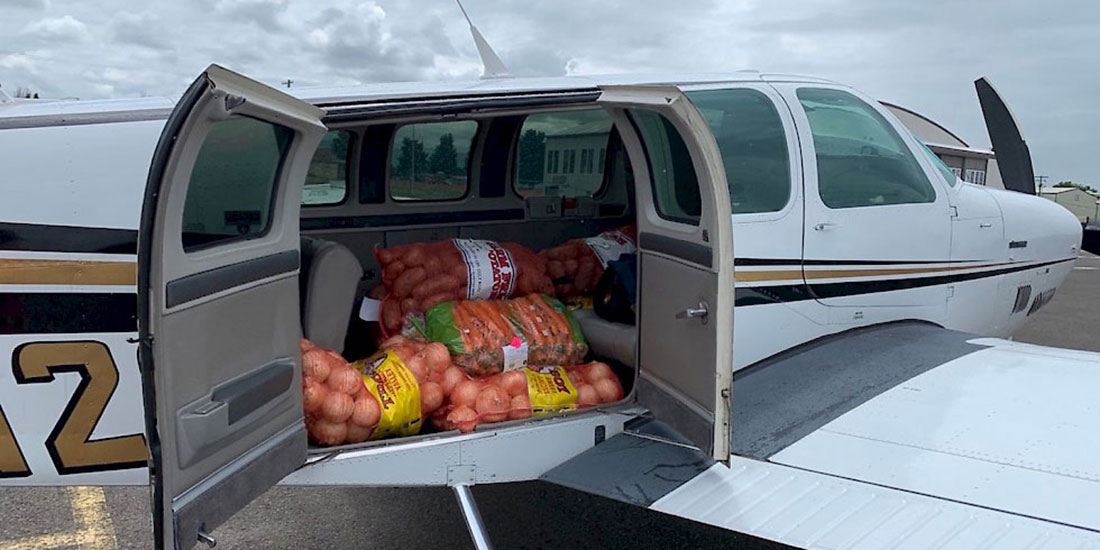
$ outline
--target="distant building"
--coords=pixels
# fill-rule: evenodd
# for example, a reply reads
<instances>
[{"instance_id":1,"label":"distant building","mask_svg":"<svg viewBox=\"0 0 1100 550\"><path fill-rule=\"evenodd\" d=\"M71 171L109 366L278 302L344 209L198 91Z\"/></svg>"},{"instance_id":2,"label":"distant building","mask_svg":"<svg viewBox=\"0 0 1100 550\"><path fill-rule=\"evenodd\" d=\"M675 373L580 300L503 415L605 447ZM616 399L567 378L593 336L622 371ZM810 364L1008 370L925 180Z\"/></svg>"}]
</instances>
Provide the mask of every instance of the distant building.
<instances>
[{"instance_id":1,"label":"distant building","mask_svg":"<svg viewBox=\"0 0 1100 550\"><path fill-rule=\"evenodd\" d=\"M604 169L607 141L612 125L611 118L606 118L564 128L557 133L547 133L546 138L546 156L543 179L546 195L583 196L586 190L591 190L593 180L597 182L595 187L599 186Z\"/></svg>"},{"instance_id":2,"label":"distant building","mask_svg":"<svg viewBox=\"0 0 1100 550\"><path fill-rule=\"evenodd\" d=\"M927 117L916 112L894 104L882 102L914 135L928 146L959 178L972 183L1004 189L993 151L971 147L954 133Z\"/></svg>"},{"instance_id":3,"label":"distant building","mask_svg":"<svg viewBox=\"0 0 1100 550\"><path fill-rule=\"evenodd\" d=\"M1092 223L1100 218L1100 196L1075 187L1046 187L1039 190L1039 195L1062 205L1075 214L1082 223Z\"/></svg>"}]
</instances>

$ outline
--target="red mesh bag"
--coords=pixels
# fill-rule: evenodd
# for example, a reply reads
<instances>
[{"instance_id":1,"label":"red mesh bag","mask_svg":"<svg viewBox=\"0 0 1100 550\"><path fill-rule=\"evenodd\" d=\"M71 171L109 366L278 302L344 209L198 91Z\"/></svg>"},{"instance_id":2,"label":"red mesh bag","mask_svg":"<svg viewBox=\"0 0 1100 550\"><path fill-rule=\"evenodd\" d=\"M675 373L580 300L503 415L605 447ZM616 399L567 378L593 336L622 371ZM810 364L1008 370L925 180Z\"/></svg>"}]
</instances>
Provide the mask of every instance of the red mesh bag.
<instances>
[{"instance_id":1,"label":"red mesh bag","mask_svg":"<svg viewBox=\"0 0 1100 550\"><path fill-rule=\"evenodd\" d=\"M556 293L560 298L585 295L591 292L600 278L609 262L617 259L622 254L634 253L636 249L637 229L633 224L618 229L607 231L596 236L584 239L573 239L554 247L542 251L538 254L546 260L547 271L553 282Z\"/></svg>"},{"instance_id":2,"label":"red mesh bag","mask_svg":"<svg viewBox=\"0 0 1100 550\"><path fill-rule=\"evenodd\" d=\"M422 312L439 303L450 300L484 299L495 300L536 293L553 293L553 286L546 272L545 260L527 248L516 243L465 239L453 239L429 243L418 243L394 247L376 249L375 254L382 271L382 283L387 290L381 306L381 322L386 334L394 334L401 329L407 315Z\"/></svg>"}]
</instances>

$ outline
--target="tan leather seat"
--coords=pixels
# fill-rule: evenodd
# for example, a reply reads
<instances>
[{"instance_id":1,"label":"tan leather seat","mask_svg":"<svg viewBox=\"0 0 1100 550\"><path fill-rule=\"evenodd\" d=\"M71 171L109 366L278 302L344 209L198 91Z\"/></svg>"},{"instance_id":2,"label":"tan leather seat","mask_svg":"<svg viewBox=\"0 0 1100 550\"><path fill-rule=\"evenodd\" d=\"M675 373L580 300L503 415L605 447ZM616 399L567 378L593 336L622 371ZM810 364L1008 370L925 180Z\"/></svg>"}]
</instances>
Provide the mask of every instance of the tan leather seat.
<instances>
[{"instance_id":1,"label":"tan leather seat","mask_svg":"<svg viewBox=\"0 0 1100 550\"><path fill-rule=\"evenodd\" d=\"M358 285L363 273L362 266L354 254L345 246L331 241L303 238L301 252L301 273L300 278L302 330L304 336L319 346L342 352L352 313L357 300Z\"/></svg>"},{"instance_id":2,"label":"tan leather seat","mask_svg":"<svg viewBox=\"0 0 1100 550\"><path fill-rule=\"evenodd\" d=\"M629 367L634 367L636 359L637 335L637 327L620 323L616 323L600 318L591 310L584 309L573 312L591 349L596 355L604 358L613 359Z\"/></svg>"}]
</instances>

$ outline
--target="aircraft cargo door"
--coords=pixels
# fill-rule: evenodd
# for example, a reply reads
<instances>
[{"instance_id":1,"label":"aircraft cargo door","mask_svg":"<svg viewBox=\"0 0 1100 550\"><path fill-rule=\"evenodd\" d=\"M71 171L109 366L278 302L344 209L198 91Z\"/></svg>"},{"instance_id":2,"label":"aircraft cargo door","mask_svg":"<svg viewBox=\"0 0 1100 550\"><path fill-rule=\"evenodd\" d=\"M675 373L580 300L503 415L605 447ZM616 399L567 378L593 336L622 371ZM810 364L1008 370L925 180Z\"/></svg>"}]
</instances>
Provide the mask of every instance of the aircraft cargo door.
<instances>
[{"instance_id":1,"label":"aircraft cargo door","mask_svg":"<svg viewBox=\"0 0 1100 550\"><path fill-rule=\"evenodd\" d=\"M198 542L213 543L210 532L305 461L307 444L301 401L300 332L298 288L299 256L299 201L307 167L324 131L321 110L215 65L208 68L183 96L165 126L150 169L139 232L139 353L151 456L155 547L161 549L190 548Z\"/></svg>"},{"instance_id":2,"label":"aircraft cargo door","mask_svg":"<svg viewBox=\"0 0 1100 550\"><path fill-rule=\"evenodd\" d=\"M733 251L730 203L720 152L704 118L679 89L667 87L607 87L598 101L612 112L634 167L638 222L639 281L638 314L640 379L636 389L639 402L713 458L724 462L729 460L729 392L732 376L733 296Z\"/></svg>"}]
</instances>

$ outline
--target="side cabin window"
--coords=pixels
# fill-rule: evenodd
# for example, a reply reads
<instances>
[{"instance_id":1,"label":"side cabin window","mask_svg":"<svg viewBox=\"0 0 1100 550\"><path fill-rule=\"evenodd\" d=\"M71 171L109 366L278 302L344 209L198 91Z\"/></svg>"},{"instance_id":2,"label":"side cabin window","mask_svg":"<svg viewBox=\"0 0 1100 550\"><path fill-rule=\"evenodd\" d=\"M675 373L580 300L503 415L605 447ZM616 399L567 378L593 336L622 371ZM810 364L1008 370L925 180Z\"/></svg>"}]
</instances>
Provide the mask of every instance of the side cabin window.
<instances>
[{"instance_id":1,"label":"side cabin window","mask_svg":"<svg viewBox=\"0 0 1100 550\"><path fill-rule=\"evenodd\" d=\"M796 93L809 121L816 153L819 195L826 206L833 209L934 202L936 197L934 189L909 148L890 124L873 108L850 93L834 89L801 88Z\"/></svg>"},{"instance_id":2,"label":"side cabin window","mask_svg":"<svg viewBox=\"0 0 1100 550\"><path fill-rule=\"evenodd\" d=\"M241 116L233 116L214 124L201 146L189 182L183 215L182 245L187 252L225 242L262 237L271 228L271 212L275 202L279 173L295 132L289 128Z\"/></svg>"},{"instance_id":3,"label":"side cabin window","mask_svg":"<svg viewBox=\"0 0 1100 550\"><path fill-rule=\"evenodd\" d=\"M655 210L660 217L671 221L698 226L701 213L701 198L698 180L688 148L674 125L661 114L648 111L630 110L630 116L643 140L651 179Z\"/></svg>"},{"instance_id":4,"label":"side cabin window","mask_svg":"<svg viewBox=\"0 0 1100 550\"><path fill-rule=\"evenodd\" d=\"M342 203L347 196L348 180L349 153L353 133L343 130L332 130L325 135L313 157L308 170L302 196L302 204L308 206L332 205Z\"/></svg>"},{"instance_id":5,"label":"side cabin window","mask_svg":"<svg viewBox=\"0 0 1100 550\"><path fill-rule=\"evenodd\" d=\"M533 114L524 119L516 149L513 185L515 191L520 197L547 196L576 197L597 195L603 189L605 156L612 129L612 121L609 114L601 109Z\"/></svg>"},{"instance_id":6,"label":"side cabin window","mask_svg":"<svg viewBox=\"0 0 1100 550\"><path fill-rule=\"evenodd\" d=\"M454 121L450 122L417 123L400 126L394 133L393 142L390 153L388 187L392 199L400 201L433 201L462 199L469 190L469 163L473 142L478 129L478 123L474 121Z\"/></svg>"},{"instance_id":7,"label":"side cabin window","mask_svg":"<svg viewBox=\"0 0 1100 550\"><path fill-rule=\"evenodd\" d=\"M733 214L778 212L786 206L791 196L790 159L783 124L775 105L765 94L753 89L726 89L685 92L704 117L715 138L722 156Z\"/></svg>"}]
</instances>

